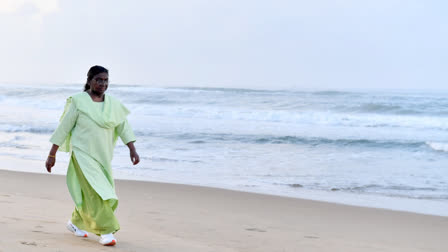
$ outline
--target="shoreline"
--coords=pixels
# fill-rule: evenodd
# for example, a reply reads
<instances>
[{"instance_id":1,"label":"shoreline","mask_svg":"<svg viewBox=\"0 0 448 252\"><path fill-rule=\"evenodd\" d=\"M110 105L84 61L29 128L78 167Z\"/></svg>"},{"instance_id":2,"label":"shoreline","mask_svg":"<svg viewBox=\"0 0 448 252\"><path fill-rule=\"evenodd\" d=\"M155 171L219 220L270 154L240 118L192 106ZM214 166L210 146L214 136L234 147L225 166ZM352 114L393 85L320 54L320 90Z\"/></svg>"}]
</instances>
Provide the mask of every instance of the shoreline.
<instances>
[{"instance_id":1,"label":"shoreline","mask_svg":"<svg viewBox=\"0 0 448 252\"><path fill-rule=\"evenodd\" d=\"M263 188L260 189L247 187L233 188L230 186L209 184L211 185L188 183L180 181L168 181L141 179L136 176L130 175L125 172L118 170L113 170L114 174L115 180L132 181L178 185L182 185L225 190L237 192L244 192L265 195L289 198L293 199L306 200L350 206L361 207L394 211L420 214L433 216L448 217L448 201L444 201L396 197L382 195L368 194L361 194L337 191L338 192L313 190L304 188L294 189L294 195L291 194L292 189L286 187L281 190L275 187L270 190ZM44 161L40 160L25 160L15 157L7 157L3 156L1 160L3 161L5 168L0 168L0 171L6 171L51 175L38 166ZM62 155L53 169L52 175L65 176L68 163L68 155ZM29 167L18 171L12 168L18 164L23 167Z\"/></svg>"},{"instance_id":2,"label":"shoreline","mask_svg":"<svg viewBox=\"0 0 448 252\"><path fill-rule=\"evenodd\" d=\"M116 187L120 202L116 213L121 225L121 230L117 233L118 245L114 248L118 251L269 251L422 251L446 251L448 246L445 242L445 234L448 229L448 218L443 217L380 209L350 206L324 202L197 186L152 182L122 180L116 179ZM0 251L7 251L87 251L97 251L102 248L93 235L86 239L75 237L65 229L65 224L74 207L65 184L64 176L0 170L0 225L8 228L0 228Z\"/></svg>"}]
</instances>

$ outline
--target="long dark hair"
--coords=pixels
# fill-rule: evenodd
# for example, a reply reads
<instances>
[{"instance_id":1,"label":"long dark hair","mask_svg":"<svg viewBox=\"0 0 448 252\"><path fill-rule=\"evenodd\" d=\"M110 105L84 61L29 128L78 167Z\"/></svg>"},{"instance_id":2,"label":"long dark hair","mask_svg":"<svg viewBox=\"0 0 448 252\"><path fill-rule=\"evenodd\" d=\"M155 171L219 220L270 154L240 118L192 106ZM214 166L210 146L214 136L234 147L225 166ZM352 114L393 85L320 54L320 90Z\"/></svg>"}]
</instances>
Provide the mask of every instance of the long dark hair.
<instances>
[{"instance_id":1,"label":"long dark hair","mask_svg":"<svg viewBox=\"0 0 448 252\"><path fill-rule=\"evenodd\" d=\"M107 73L108 75L108 69L105 68L101 66L97 65L95 65L90 68L87 74L87 81L84 87L84 91L86 91L90 89L90 87L89 83L93 78L95 76L98 74L103 73Z\"/></svg>"}]
</instances>

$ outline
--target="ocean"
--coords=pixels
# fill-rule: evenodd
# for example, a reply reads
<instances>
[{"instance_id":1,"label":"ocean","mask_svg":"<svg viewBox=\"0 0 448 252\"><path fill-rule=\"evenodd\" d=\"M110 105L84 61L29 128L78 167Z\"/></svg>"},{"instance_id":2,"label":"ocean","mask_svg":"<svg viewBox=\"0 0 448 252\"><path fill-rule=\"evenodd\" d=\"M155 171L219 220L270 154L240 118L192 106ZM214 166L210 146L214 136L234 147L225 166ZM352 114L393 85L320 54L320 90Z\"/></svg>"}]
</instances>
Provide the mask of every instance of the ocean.
<instances>
[{"instance_id":1,"label":"ocean","mask_svg":"<svg viewBox=\"0 0 448 252\"><path fill-rule=\"evenodd\" d=\"M437 215L448 216L448 92L366 91L259 90L214 88L159 88L135 85L111 85L107 92L120 100L132 111L128 118L138 139L136 145L142 163L132 167L127 147L119 140L112 165L115 178L198 185L316 200ZM46 172L44 165L51 144L48 140L57 126L67 97L81 91L83 85L11 85L1 84L0 89L0 153L1 169L42 173ZM55 174L65 174L68 162L68 154L58 153Z\"/></svg>"}]
</instances>

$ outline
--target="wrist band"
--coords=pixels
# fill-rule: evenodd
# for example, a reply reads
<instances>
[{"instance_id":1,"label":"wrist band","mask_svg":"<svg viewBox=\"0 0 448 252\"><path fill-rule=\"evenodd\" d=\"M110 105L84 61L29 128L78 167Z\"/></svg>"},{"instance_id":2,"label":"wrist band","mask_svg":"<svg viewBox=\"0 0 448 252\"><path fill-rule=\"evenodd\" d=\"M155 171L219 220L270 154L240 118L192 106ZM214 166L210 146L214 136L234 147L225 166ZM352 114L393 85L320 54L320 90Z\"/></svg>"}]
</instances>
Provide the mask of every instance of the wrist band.
<instances>
[{"instance_id":1,"label":"wrist band","mask_svg":"<svg viewBox=\"0 0 448 252\"><path fill-rule=\"evenodd\" d=\"M52 157L55 158L55 155L48 155L48 157Z\"/></svg>"}]
</instances>

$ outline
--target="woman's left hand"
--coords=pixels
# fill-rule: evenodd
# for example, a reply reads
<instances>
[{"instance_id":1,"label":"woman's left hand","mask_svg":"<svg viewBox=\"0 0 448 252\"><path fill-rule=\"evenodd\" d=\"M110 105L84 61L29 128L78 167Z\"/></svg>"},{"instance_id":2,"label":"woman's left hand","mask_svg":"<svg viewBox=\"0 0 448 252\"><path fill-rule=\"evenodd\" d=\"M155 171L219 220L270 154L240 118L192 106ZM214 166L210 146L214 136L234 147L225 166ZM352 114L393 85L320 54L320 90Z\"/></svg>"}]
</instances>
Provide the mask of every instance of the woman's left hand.
<instances>
[{"instance_id":1,"label":"woman's left hand","mask_svg":"<svg viewBox=\"0 0 448 252\"><path fill-rule=\"evenodd\" d=\"M130 151L130 155L131 161L133 164L134 165L138 164L140 161L139 155L138 155L136 151Z\"/></svg>"}]
</instances>

